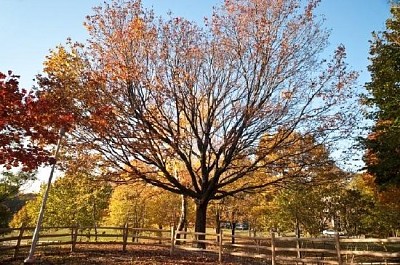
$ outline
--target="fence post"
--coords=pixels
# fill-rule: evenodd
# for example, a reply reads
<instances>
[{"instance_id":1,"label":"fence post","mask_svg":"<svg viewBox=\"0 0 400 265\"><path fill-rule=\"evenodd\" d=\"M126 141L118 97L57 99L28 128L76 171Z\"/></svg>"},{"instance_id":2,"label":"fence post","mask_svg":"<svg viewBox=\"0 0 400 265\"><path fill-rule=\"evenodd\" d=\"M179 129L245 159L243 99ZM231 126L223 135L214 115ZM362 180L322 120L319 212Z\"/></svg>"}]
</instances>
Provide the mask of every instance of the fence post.
<instances>
[{"instance_id":1,"label":"fence post","mask_svg":"<svg viewBox=\"0 0 400 265\"><path fill-rule=\"evenodd\" d=\"M219 244L219 261L221 264L222 260L223 244L223 232L221 228L220 231L220 232L218 236L219 238L218 242Z\"/></svg>"},{"instance_id":2,"label":"fence post","mask_svg":"<svg viewBox=\"0 0 400 265\"><path fill-rule=\"evenodd\" d=\"M13 259L16 259L19 252L20 245L22 237L24 232L24 228L22 224L19 230L19 233L17 241L15 248L14 255L13 254Z\"/></svg>"},{"instance_id":3,"label":"fence post","mask_svg":"<svg viewBox=\"0 0 400 265\"><path fill-rule=\"evenodd\" d=\"M338 265L342 265L341 253L340 244L340 240L339 235L337 232L335 235L335 243L337 255L338 261Z\"/></svg>"},{"instance_id":4,"label":"fence post","mask_svg":"<svg viewBox=\"0 0 400 265\"><path fill-rule=\"evenodd\" d=\"M75 250L76 243L78 234L78 227L74 226L76 227L72 227L71 236L71 252L74 252Z\"/></svg>"},{"instance_id":5,"label":"fence post","mask_svg":"<svg viewBox=\"0 0 400 265\"><path fill-rule=\"evenodd\" d=\"M171 243L170 254L171 256L174 250L175 244L175 231L174 226L171 226Z\"/></svg>"},{"instance_id":6,"label":"fence post","mask_svg":"<svg viewBox=\"0 0 400 265\"><path fill-rule=\"evenodd\" d=\"M125 223L125 225L123 229L123 250L125 253L126 249L128 236L128 223Z\"/></svg>"},{"instance_id":7,"label":"fence post","mask_svg":"<svg viewBox=\"0 0 400 265\"><path fill-rule=\"evenodd\" d=\"M272 265L276 265L276 260L275 243L275 234L272 230L271 232L271 263Z\"/></svg>"}]
</instances>

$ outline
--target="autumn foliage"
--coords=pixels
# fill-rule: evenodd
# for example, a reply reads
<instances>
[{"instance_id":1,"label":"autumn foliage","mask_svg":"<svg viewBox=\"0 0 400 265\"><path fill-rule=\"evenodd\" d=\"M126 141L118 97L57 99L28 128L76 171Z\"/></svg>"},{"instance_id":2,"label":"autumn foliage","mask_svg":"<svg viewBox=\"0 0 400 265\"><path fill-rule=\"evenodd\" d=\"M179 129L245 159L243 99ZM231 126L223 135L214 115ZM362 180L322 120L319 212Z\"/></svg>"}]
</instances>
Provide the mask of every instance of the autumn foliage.
<instances>
[{"instance_id":1,"label":"autumn foliage","mask_svg":"<svg viewBox=\"0 0 400 265\"><path fill-rule=\"evenodd\" d=\"M141 180L166 190L192 198L196 205L196 231L205 231L207 206L209 202L245 191L252 191L272 185L293 175L260 174L254 179L255 172L278 172L273 167L278 166L271 157L287 147L288 142L301 143L301 138L313 139L316 143L312 148L327 145L332 149L337 141L349 135L356 121L352 89L357 73L347 70L345 49L341 46L335 50L331 58L321 59L320 54L327 45L328 34L321 25L321 20L313 13L319 1L286 0L282 1L230 0L215 9L202 27L181 17L157 18L153 11L142 7L141 1L112 2L96 8L85 24L90 34L89 43L84 47L70 45L68 50L60 47L49 56L47 63L45 89L63 97L70 109L75 111L77 124L73 134L76 145L102 156L109 161L108 170L124 171L131 180ZM279 131L279 138L260 149L260 139L266 135L275 136ZM301 159L302 152L289 152L278 159L285 161ZM173 161L179 161L183 168L181 177L175 168L170 166Z\"/></svg>"},{"instance_id":2,"label":"autumn foliage","mask_svg":"<svg viewBox=\"0 0 400 265\"><path fill-rule=\"evenodd\" d=\"M0 164L5 165L7 169L22 166L22 170L31 170L36 168L43 163L51 163L52 161L50 152L45 147L47 145L56 143L59 129L63 127L68 128L73 120L71 115L59 109L57 102L50 99L46 94L36 93L27 93L27 91L19 88L18 76L12 75L12 71L8 71L8 76L0 72Z\"/></svg>"},{"instance_id":3,"label":"autumn foliage","mask_svg":"<svg viewBox=\"0 0 400 265\"><path fill-rule=\"evenodd\" d=\"M399 38L400 34L399 20L400 22L400 13L398 4L395 4L391 9L392 16L386 22L387 29L384 32L374 33L370 49L370 58L371 64L368 68L371 74L371 81L364 85L369 93L365 97L363 102L371 108L367 114L367 118L372 119L374 123L368 136L362 141L366 150L364 157L367 171L376 177L375 181L382 187L391 186L400 186L400 160L398 159L400 154L400 140L399 119L400 115L399 102L400 98L398 93L399 89L400 72L399 68L400 48Z\"/></svg>"}]
</instances>

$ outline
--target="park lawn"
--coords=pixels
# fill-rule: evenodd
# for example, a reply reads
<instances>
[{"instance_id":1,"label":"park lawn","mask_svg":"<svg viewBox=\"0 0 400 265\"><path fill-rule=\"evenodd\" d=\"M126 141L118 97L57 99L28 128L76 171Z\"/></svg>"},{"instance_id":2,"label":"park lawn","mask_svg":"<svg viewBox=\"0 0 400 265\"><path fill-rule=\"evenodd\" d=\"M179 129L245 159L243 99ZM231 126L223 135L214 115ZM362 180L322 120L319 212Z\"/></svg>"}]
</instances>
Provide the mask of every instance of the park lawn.
<instances>
[{"instance_id":1,"label":"park lawn","mask_svg":"<svg viewBox=\"0 0 400 265\"><path fill-rule=\"evenodd\" d=\"M176 251L170 256L169 248L165 247L144 246L142 245L128 246L126 252L122 252L120 245L78 245L75 252L71 253L69 247L42 247L38 248L35 255L37 264L46 265L56 265L58 264L73 265L77 264L82 265L104 265L109 264L126 265L130 265L134 264L139 265L145 264L160 265L179 265L183 264L204 265L218 264L218 256L214 254L206 253L182 251ZM22 249L16 260L11 260L12 252L0 254L0 265L20 265L28 254L28 249ZM224 256L224 261L222 264L229 265L250 264L248 265L265 264L261 260L228 256Z\"/></svg>"}]
</instances>

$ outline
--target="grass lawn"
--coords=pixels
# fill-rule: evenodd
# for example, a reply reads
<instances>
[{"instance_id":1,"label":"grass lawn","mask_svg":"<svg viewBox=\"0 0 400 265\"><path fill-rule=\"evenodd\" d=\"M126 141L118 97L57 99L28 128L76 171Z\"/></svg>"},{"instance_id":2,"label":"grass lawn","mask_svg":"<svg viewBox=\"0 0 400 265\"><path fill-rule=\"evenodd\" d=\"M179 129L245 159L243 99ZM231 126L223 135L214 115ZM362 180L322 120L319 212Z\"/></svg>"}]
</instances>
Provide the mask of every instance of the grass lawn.
<instances>
[{"instance_id":1,"label":"grass lawn","mask_svg":"<svg viewBox=\"0 0 400 265\"><path fill-rule=\"evenodd\" d=\"M215 254L195 252L189 252L181 250L176 250L170 257L169 248L165 247L157 247L138 245L132 246L128 246L126 252L121 252L121 245L77 245L76 251L72 254L69 247L41 247L36 250L36 264L45 265L54 265L58 264L73 265L104 265L108 264L129 265L135 264L170 265L179 265L183 264L204 265L218 264L218 256ZM21 265L28 254L28 249L22 249L16 260L11 260L12 252L6 253L0 253L0 265ZM224 261L222 264L229 265L250 264L248 265L266 264L260 260L247 258L247 259L238 257L224 256Z\"/></svg>"}]
</instances>

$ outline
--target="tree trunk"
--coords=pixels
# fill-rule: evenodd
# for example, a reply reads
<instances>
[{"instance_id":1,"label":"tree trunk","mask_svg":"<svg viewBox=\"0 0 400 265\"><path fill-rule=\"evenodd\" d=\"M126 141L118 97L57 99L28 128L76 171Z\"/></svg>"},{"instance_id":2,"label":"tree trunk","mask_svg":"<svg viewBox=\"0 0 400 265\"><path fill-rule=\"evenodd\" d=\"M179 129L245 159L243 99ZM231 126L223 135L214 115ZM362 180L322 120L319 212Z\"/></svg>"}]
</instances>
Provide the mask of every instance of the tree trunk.
<instances>
[{"instance_id":1,"label":"tree trunk","mask_svg":"<svg viewBox=\"0 0 400 265\"><path fill-rule=\"evenodd\" d=\"M98 234L97 225L97 221L94 226L95 238L95 242L99 241L98 240Z\"/></svg>"},{"instance_id":2,"label":"tree trunk","mask_svg":"<svg viewBox=\"0 0 400 265\"><path fill-rule=\"evenodd\" d=\"M208 201L204 202L205 201L196 201L196 215L195 228L195 232L202 233L206 233L206 217L207 211ZM203 242L198 242L196 247L200 248L205 249L206 247L205 243ZM198 235L197 238L199 240L205 240L205 235Z\"/></svg>"},{"instance_id":3,"label":"tree trunk","mask_svg":"<svg viewBox=\"0 0 400 265\"><path fill-rule=\"evenodd\" d=\"M96 204L97 203L93 202L93 210L92 215L94 224L95 238L95 242L99 241L98 240L97 222L96 213Z\"/></svg>"},{"instance_id":4,"label":"tree trunk","mask_svg":"<svg viewBox=\"0 0 400 265\"><path fill-rule=\"evenodd\" d=\"M300 241L299 241L301 233L300 229L300 225L299 221L297 217L297 216L296 214L296 218L295 231L296 237L298 240L296 240L296 247L298 250L297 254L297 258L302 258L302 252L300 250L301 246Z\"/></svg>"},{"instance_id":5,"label":"tree trunk","mask_svg":"<svg viewBox=\"0 0 400 265\"><path fill-rule=\"evenodd\" d=\"M181 210L179 222L177 227L177 231L184 231L187 220L187 196L183 195L181 195ZM179 239L181 238L181 234L177 233L179 234L176 234L176 239ZM178 246L180 243L180 242L179 240L175 242Z\"/></svg>"},{"instance_id":6,"label":"tree trunk","mask_svg":"<svg viewBox=\"0 0 400 265\"><path fill-rule=\"evenodd\" d=\"M161 246L162 242L161 240L162 236L162 232L161 231L157 233L157 234L160 239L158 242ZM158 224L158 229L161 230L163 229L163 225L162 224Z\"/></svg>"},{"instance_id":7,"label":"tree trunk","mask_svg":"<svg viewBox=\"0 0 400 265\"><path fill-rule=\"evenodd\" d=\"M215 219L216 217L215 221L216 225L215 231L216 229L216 234L219 234L221 229L220 211L219 206L217 206L216 214Z\"/></svg>"},{"instance_id":8,"label":"tree trunk","mask_svg":"<svg viewBox=\"0 0 400 265\"><path fill-rule=\"evenodd\" d=\"M236 222L231 222L231 244L235 244L235 234L236 226Z\"/></svg>"}]
</instances>

